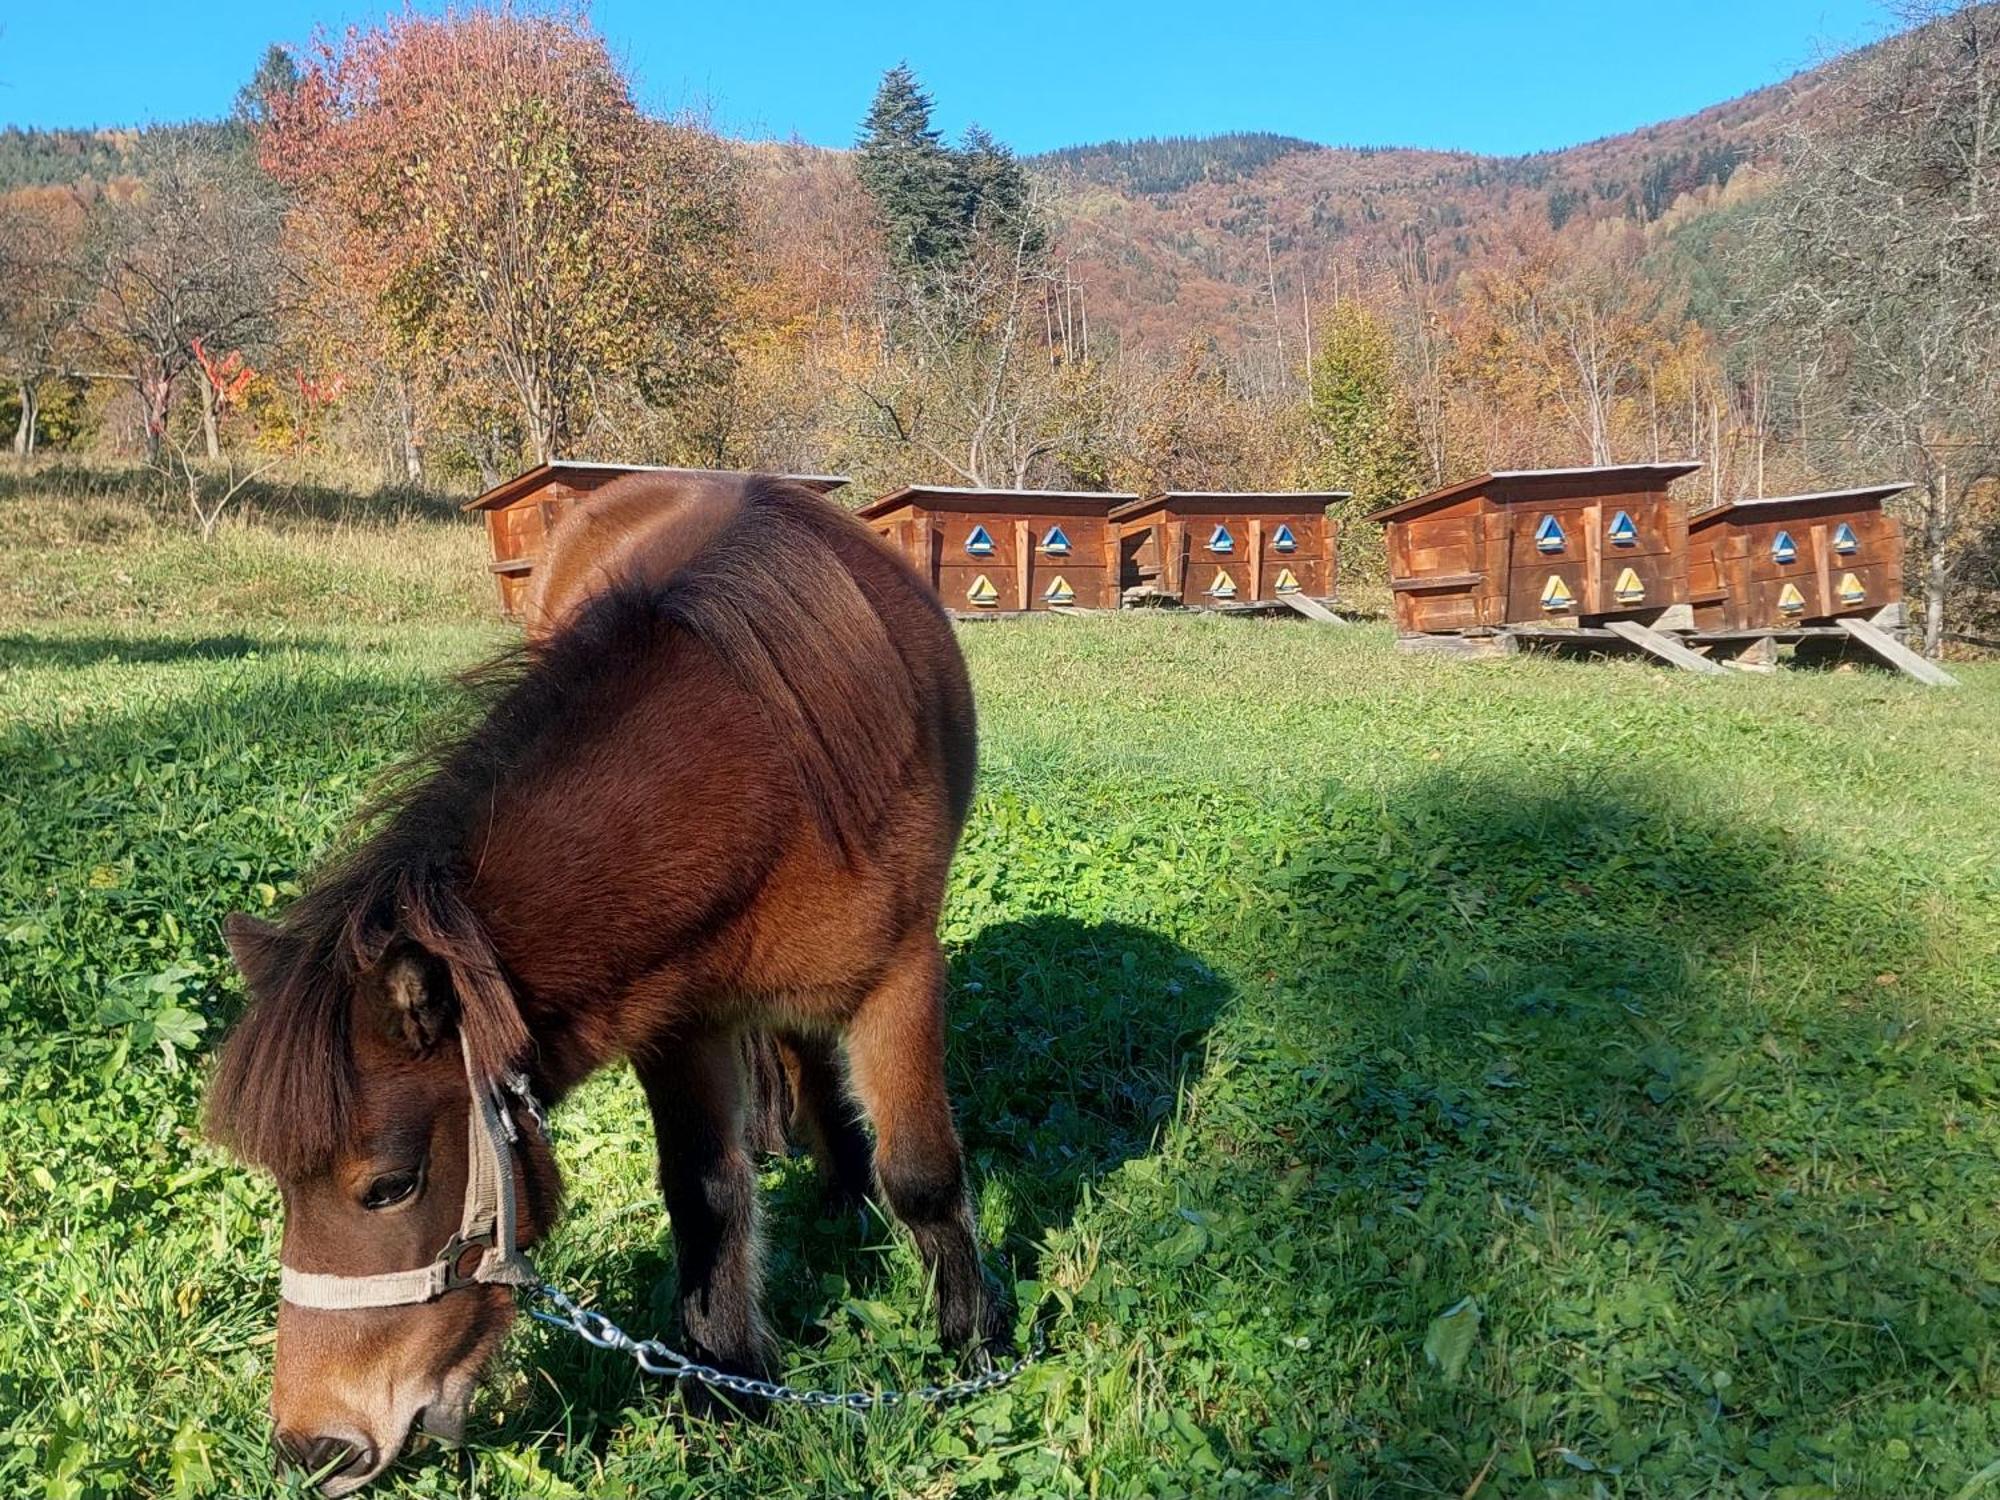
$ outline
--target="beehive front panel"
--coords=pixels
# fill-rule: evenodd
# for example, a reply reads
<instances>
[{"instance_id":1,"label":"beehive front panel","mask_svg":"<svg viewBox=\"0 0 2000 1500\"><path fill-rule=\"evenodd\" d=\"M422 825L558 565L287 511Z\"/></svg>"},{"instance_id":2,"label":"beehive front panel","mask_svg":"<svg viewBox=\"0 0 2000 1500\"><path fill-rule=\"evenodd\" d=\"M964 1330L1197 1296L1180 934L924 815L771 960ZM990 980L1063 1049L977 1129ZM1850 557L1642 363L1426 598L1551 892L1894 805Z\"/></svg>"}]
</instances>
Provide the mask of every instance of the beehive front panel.
<instances>
[{"instance_id":1,"label":"beehive front panel","mask_svg":"<svg viewBox=\"0 0 2000 1500\"><path fill-rule=\"evenodd\" d=\"M1258 564L1247 518L1237 515L1187 512L1182 518L1187 551L1182 598L1187 605L1216 607L1250 603L1256 598Z\"/></svg>"},{"instance_id":2,"label":"beehive front panel","mask_svg":"<svg viewBox=\"0 0 2000 1500\"><path fill-rule=\"evenodd\" d=\"M1256 518L1252 530L1260 561L1258 598L1270 601L1293 593L1317 598L1330 596L1334 592L1327 545L1330 526L1323 514L1272 515Z\"/></svg>"},{"instance_id":3,"label":"beehive front panel","mask_svg":"<svg viewBox=\"0 0 2000 1500\"><path fill-rule=\"evenodd\" d=\"M1015 528L1027 559L1025 594L1033 609L1066 608L1112 609L1118 607L1117 554L1109 521L1096 516L1045 516L1028 518Z\"/></svg>"},{"instance_id":4,"label":"beehive front panel","mask_svg":"<svg viewBox=\"0 0 2000 1500\"><path fill-rule=\"evenodd\" d=\"M966 515L941 514L935 518L939 534L938 593L947 608L971 614L1066 607L1107 608L1115 606L1116 596L1107 586L1107 534L1104 521L1089 517L1019 516L975 513Z\"/></svg>"},{"instance_id":5,"label":"beehive front panel","mask_svg":"<svg viewBox=\"0 0 2000 1500\"><path fill-rule=\"evenodd\" d=\"M1796 514L1748 521L1738 527L1747 565L1744 623L1752 629L1826 617L1831 611L1831 578L1821 578L1821 560L1812 520Z\"/></svg>"},{"instance_id":6,"label":"beehive front panel","mask_svg":"<svg viewBox=\"0 0 2000 1500\"><path fill-rule=\"evenodd\" d=\"M1525 502L1510 508L1505 621L1518 624L1649 611L1686 601L1687 573L1684 517L1665 496L1640 495Z\"/></svg>"}]
</instances>

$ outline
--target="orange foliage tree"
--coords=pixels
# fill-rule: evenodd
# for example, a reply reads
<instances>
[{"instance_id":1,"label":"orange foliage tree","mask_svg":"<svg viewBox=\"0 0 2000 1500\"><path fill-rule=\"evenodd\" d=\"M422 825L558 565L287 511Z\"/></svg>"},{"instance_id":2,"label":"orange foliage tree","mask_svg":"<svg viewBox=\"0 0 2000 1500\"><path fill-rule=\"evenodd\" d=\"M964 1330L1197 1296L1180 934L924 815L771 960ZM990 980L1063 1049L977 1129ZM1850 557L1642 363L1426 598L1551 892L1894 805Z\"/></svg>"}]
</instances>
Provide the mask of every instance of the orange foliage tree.
<instances>
[{"instance_id":1,"label":"orange foliage tree","mask_svg":"<svg viewBox=\"0 0 2000 1500\"><path fill-rule=\"evenodd\" d=\"M296 193L300 212L341 230L332 254L393 347L392 361L490 414L504 411L518 424L519 445L536 461L561 455L590 425L607 381L638 388L652 400L669 400L709 373L719 357L723 258L738 215L725 157L705 132L644 117L603 42L579 17L474 10L429 17L411 13L310 49L293 89L270 96L259 139L265 167Z\"/></svg>"}]
</instances>

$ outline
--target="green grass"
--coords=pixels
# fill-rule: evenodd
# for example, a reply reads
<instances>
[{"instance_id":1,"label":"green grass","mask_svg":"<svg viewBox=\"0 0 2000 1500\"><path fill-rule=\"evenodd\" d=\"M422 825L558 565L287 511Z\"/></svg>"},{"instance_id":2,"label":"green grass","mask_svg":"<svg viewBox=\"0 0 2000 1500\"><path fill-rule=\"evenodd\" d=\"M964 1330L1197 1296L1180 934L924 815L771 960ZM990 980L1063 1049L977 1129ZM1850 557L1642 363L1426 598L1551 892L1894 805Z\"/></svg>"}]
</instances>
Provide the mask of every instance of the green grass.
<instances>
[{"instance_id":1,"label":"green grass","mask_svg":"<svg viewBox=\"0 0 2000 1500\"><path fill-rule=\"evenodd\" d=\"M763 1428L689 1426L623 1366L537 1326L521 1330L478 1404L467 1448L407 1455L377 1493L697 1496L1282 1495L2000 1496L2000 1042L1999 671L1965 667L1963 692L1929 692L1871 672L1705 682L1630 663L1447 663L1394 656L1382 630L1152 616L979 626L962 632L983 706L984 778L944 923L953 962L952 1076L994 1260L1047 1315L1054 1355L1011 1392L950 1413L783 1414ZM36 525L71 526L93 505L114 534L56 551L0 520L11 584L0 615L0 1495L261 1495L275 1269L275 1195L195 1136L204 1057L242 998L217 930L226 910L284 903L379 775L452 700L448 674L506 638L488 619L477 536L461 523L255 519L210 552L105 498L51 504ZM818 1223L803 1163L770 1169L772 1305L795 1377L838 1384L911 1380L950 1368L930 1343L914 1261L895 1233ZM633 1326L664 1328L673 1272L637 1090L621 1075L591 1085L557 1116L575 1207L541 1259Z\"/></svg>"}]
</instances>

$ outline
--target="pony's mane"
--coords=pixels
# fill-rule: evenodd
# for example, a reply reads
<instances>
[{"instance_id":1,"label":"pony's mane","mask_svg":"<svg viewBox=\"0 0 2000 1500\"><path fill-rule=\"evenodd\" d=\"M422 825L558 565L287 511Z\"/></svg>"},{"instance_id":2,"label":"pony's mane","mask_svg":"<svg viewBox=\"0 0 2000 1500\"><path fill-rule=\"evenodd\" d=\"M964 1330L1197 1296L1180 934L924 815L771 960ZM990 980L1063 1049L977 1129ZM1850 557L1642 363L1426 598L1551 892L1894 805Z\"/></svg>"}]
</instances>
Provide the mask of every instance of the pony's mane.
<instances>
[{"instance_id":1,"label":"pony's mane","mask_svg":"<svg viewBox=\"0 0 2000 1500\"><path fill-rule=\"evenodd\" d=\"M355 987L400 935L436 957L450 974L474 1071L489 1079L522 1061L532 1045L509 983L480 920L461 894L468 853L483 832L497 782L546 747L551 734L574 736L619 706L631 681L678 637L700 641L760 709L770 738L788 749L805 803L830 841L851 854L872 827L904 773L914 744L915 690L899 646L841 558L841 548L874 544L822 497L774 480L749 482L734 513L669 580L619 582L583 607L565 627L540 645L508 651L464 678L486 710L471 730L405 765L392 790L361 815L379 829L317 879L276 928L231 929L253 1002L228 1037L209 1094L208 1131L243 1159L288 1179L323 1168L348 1139L357 1084L352 1014Z\"/></svg>"}]
</instances>

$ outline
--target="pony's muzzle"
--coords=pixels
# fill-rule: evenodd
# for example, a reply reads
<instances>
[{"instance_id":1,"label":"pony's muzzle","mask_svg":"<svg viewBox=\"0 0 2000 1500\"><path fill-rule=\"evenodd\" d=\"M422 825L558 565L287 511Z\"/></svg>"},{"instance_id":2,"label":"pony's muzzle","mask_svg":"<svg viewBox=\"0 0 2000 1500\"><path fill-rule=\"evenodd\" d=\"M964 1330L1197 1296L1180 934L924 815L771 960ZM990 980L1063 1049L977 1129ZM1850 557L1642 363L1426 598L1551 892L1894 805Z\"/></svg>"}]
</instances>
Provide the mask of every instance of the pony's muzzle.
<instances>
[{"instance_id":1,"label":"pony's muzzle","mask_svg":"<svg viewBox=\"0 0 2000 1500\"><path fill-rule=\"evenodd\" d=\"M366 1482L383 1466L376 1446L356 1433L301 1434L280 1428L273 1438L279 1472L295 1471L313 1479L330 1493L343 1493Z\"/></svg>"}]
</instances>

